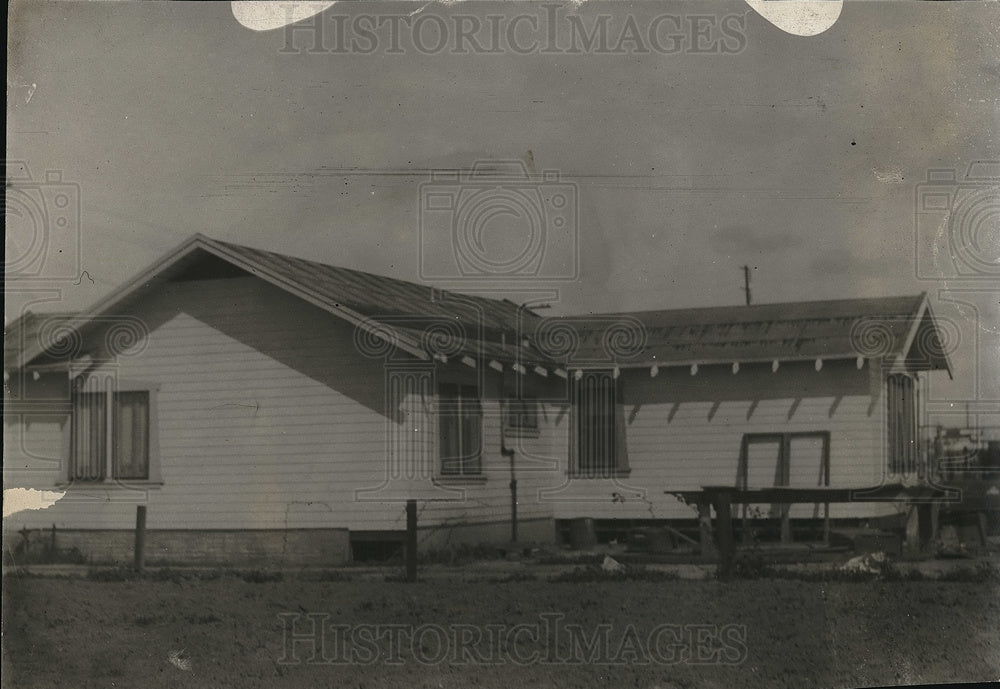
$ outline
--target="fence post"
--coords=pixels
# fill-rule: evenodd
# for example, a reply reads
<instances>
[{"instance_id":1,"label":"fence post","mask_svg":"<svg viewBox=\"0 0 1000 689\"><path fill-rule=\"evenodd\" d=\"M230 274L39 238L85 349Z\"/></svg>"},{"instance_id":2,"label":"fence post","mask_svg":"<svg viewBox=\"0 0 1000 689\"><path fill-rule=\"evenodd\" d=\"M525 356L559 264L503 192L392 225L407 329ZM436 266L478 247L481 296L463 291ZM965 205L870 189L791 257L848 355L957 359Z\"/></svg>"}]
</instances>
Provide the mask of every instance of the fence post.
<instances>
[{"instance_id":1,"label":"fence post","mask_svg":"<svg viewBox=\"0 0 1000 689\"><path fill-rule=\"evenodd\" d=\"M144 566L145 534L147 506L138 504L136 514L135 538L134 557L134 567L137 572L142 573Z\"/></svg>"},{"instance_id":2,"label":"fence post","mask_svg":"<svg viewBox=\"0 0 1000 689\"><path fill-rule=\"evenodd\" d=\"M700 544L700 557L703 562L710 562L715 560L717 556L717 550L715 546L712 530L711 509L711 504L706 497L701 497L698 501L699 526Z\"/></svg>"},{"instance_id":3,"label":"fence post","mask_svg":"<svg viewBox=\"0 0 1000 689\"><path fill-rule=\"evenodd\" d=\"M715 503L717 522L716 528L720 553L719 566L719 577L725 579L732 576L735 553L735 543L733 537L732 513L731 509L732 491L720 490L715 494Z\"/></svg>"},{"instance_id":4,"label":"fence post","mask_svg":"<svg viewBox=\"0 0 1000 689\"><path fill-rule=\"evenodd\" d=\"M406 545L405 550L406 572L406 580L411 582L416 581L417 575L417 505L415 499L409 499L406 503Z\"/></svg>"}]
</instances>

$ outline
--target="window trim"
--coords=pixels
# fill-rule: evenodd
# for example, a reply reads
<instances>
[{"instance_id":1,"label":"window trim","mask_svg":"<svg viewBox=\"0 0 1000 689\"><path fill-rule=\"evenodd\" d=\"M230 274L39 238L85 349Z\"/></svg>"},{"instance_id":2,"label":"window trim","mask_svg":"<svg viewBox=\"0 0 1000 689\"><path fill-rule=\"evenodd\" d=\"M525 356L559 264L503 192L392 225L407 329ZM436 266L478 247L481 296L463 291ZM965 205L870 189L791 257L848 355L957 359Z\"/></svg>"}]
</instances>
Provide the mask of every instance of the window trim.
<instances>
[{"instance_id":1,"label":"window trim","mask_svg":"<svg viewBox=\"0 0 1000 689\"><path fill-rule=\"evenodd\" d=\"M749 455L749 445L753 442L772 442L776 440L780 443L779 448L779 463L784 487L789 485L791 467L790 461L791 455L791 441L796 438L821 438L823 442L822 458L824 482L824 487L830 486L830 458L831 436L830 431L797 431L793 432L766 432L744 433L742 437L737 477L737 488L747 490Z\"/></svg>"},{"instance_id":2,"label":"window trim","mask_svg":"<svg viewBox=\"0 0 1000 689\"><path fill-rule=\"evenodd\" d=\"M624 415L624 400L622 374L615 376L613 368L583 370L580 378L573 377L570 384L570 433L568 474L571 479L603 480L628 477L632 471L628 461L627 442L627 432ZM596 374L609 376L612 383L614 399L612 406L612 424L614 436L612 466L605 470L582 469L580 465L580 442L579 435L581 411L576 387L585 376Z\"/></svg>"},{"instance_id":3,"label":"window trim","mask_svg":"<svg viewBox=\"0 0 1000 689\"><path fill-rule=\"evenodd\" d=\"M531 395L523 395L519 397L512 394L504 398L503 427L504 437L523 438L537 438L541 436L540 417L540 402L537 396ZM531 403L534 420L534 426L524 426L513 423L513 420L522 415L514 413L513 409L514 405L525 405Z\"/></svg>"},{"instance_id":4,"label":"window trim","mask_svg":"<svg viewBox=\"0 0 1000 689\"><path fill-rule=\"evenodd\" d=\"M477 483L485 480L484 416L483 411L483 401L480 384L448 380L438 380L436 387L436 412L435 416L436 426L437 457L434 481L443 484L468 482ZM459 439L458 443L461 450L463 442L461 434L463 426L462 419L467 405L462 401L466 399L475 401L474 415L478 417L478 426L479 444L477 456L461 457L456 460L458 471L445 471L445 458L443 454L442 439L444 412L442 397L443 386L453 386L458 391L458 405L456 417L458 421ZM465 468L469 462L474 462L478 465L476 471L469 471ZM474 393L467 397L463 396L463 392L470 388Z\"/></svg>"},{"instance_id":5,"label":"window trim","mask_svg":"<svg viewBox=\"0 0 1000 689\"><path fill-rule=\"evenodd\" d=\"M163 485L160 463L158 396L160 389L160 383L131 379L120 379L112 375L92 375L81 383L74 381L66 423L63 430L63 463L56 486L61 489L87 489L117 487L124 489L131 488L155 488ZM148 416L148 469L146 478L118 478L114 476L114 432L113 419L110 414L105 420L105 478L90 480L73 478L71 474L73 458L74 406L72 402L77 392L84 393L97 393L105 396L105 410L113 407L115 393L144 392L148 394L147 412Z\"/></svg>"},{"instance_id":6,"label":"window trim","mask_svg":"<svg viewBox=\"0 0 1000 689\"><path fill-rule=\"evenodd\" d=\"M898 477L912 476L918 474L921 462L920 451L920 423L921 419L919 379L916 375L905 372L894 371L888 373L884 378L885 402L884 430L885 438L885 470L889 476ZM897 425L894 420L898 411L893 409L894 401L893 380L905 379L912 399L906 406L906 418L901 418L901 423ZM909 442L906 446L904 436L909 425ZM899 394L904 395L908 390L901 390Z\"/></svg>"}]
</instances>

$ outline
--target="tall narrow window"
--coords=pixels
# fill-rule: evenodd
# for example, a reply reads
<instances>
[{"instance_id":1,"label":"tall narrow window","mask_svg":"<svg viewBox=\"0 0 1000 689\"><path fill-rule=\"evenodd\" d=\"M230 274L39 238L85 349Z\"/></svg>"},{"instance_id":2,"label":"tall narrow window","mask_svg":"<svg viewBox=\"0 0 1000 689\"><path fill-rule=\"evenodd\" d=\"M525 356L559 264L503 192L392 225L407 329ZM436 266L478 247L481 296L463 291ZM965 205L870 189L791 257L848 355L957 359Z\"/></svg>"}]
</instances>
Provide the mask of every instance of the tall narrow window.
<instances>
[{"instance_id":1,"label":"tall narrow window","mask_svg":"<svg viewBox=\"0 0 1000 689\"><path fill-rule=\"evenodd\" d=\"M626 468L624 461L624 452L620 446L624 440L624 430L618 418L619 394L617 382L612 371L584 371L581 377L573 382L574 436L576 473L585 477L608 477Z\"/></svg>"},{"instance_id":2,"label":"tall narrow window","mask_svg":"<svg viewBox=\"0 0 1000 689\"><path fill-rule=\"evenodd\" d=\"M149 479L149 393L144 391L119 392L114 394L114 431L113 464L115 478L126 479Z\"/></svg>"},{"instance_id":3,"label":"tall narrow window","mask_svg":"<svg viewBox=\"0 0 1000 689\"><path fill-rule=\"evenodd\" d=\"M77 392L73 394L72 407L71 434L70 479L85 481L101 481L105 479L107 465L106 461L107 451L106 395L102 392Z\"/></svg>"},{"instance_id":4,"label":"tall narrow window","mask_svg":"<svg viewBox=\"0 0 1000 689\"><path fill-rule=\"evenodd\" d=\"M894 474L909 474L915 472L917 467L918 425L917 400L913 377L903 374L892 374L887 377L887 423L889 471Z\"/></svg>"},{"instance_id":5,"label":"tall narrow window","mask_svg":"<svg viewBox=\"0 0 1000 689\"><path fill-rule=\"evenodd\" d=\"M150 479L150 395L149 391L97 392L77 390L73 392L72 407L69 479L79 481L103 481L109 479Z\"/></svg>"},{"instance_id":6,"label":"tall narrow window","mask_svg":"<svg viewBox=\"0 0 1000 689\"><path fill-rule=\"evenodd\" d=\"M439 387L439 439L441 459L441 473L445 475L479 475L482 471L482 411L475 386L442 383Z\"/></svg>"}]
</instances>

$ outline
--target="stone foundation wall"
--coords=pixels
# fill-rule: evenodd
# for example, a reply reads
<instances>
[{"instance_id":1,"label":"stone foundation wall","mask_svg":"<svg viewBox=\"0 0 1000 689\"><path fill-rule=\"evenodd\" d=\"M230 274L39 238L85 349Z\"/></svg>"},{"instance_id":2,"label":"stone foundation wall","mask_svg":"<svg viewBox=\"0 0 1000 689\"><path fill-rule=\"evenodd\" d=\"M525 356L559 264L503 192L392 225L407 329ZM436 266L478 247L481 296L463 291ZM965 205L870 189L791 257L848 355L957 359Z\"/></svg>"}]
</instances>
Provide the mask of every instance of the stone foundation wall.
<instances>
[{"instance_id":1,"label":"stone foundation wall","mask_svg":"<svg viewBox=\"0 0 1000 689\"><path fill-rule=\"evenodd\" d=\"M256 567L323 565L333 566L345 564L350 558L348 529L293 529L289 530L147 530L146 535L145 560L148 565L218 565ZM64 530L56 530L55 539L56 550L64 552L76 549L93 564L128 564L133 562L135 533L131 530ZM51 543L51 531L36 532L32 540L32 550Z\"/></svg>"}]
</instances>

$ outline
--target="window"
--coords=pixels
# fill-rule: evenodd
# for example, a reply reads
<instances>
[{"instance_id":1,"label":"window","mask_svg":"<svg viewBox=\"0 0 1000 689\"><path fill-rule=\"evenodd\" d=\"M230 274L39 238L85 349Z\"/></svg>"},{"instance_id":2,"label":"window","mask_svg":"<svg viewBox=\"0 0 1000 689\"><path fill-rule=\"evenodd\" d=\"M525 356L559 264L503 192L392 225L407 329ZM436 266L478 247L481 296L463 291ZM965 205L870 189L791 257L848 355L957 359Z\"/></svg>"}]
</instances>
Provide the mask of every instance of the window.
<instances>
[{"instance_id":1,"label":"window","mask_svg":"<svg viewBox=\"0 0 1000 689\"><path fill-rule=\"evenodd\" d=\"M538 431L538 404L537 399L529 397L524 397L520 399L514 398L508 398L506 424L509 429L523 431Z\"/></svg>"},{"instance_id":2,"label":"window","mask_svg":"<svg viewBox=\"0 0 1000 689\"><path fill-rule=\"evenodd\" d=\"M887 377L887 423L889 472L895 474L909 474L915 472L917 468L918 428L917 419L918 414L917 399L913 378L904 374L892 374Z\"/></svg>"},{"instance_id":3,"label":"window","mask_svg":"<svg viewBox=\"0 0 1000 689\"><path fill-rule=\"evenodd\" d=\"M751 489L775 487L820 487L829 485L829 432L797 432L796 433L746 434L743 438L738 474L737 487L743 489Z\"/></svg>"},{"instance_id":4,"label":"window","mask_svg":"<svg viewBox=\"0 0 1000 689\"><path fill-rule=\"evenodd\" d=\"M830 442L830 432L798 432L794 433L746 434L743 438L736 487L743 489L758 489L776 487L813 488L829 486L830 480L829 452ZM820 516L819 503L811 505L743 505L743 517L758 512L772 518L814 518Z\"/></svg>"},{"instance_id":5,"label":"window","mask_svg":"<svg viewBox=\"0 0 1000 689\"><path fill-rule=\"evenodd\" d=\"M628 470L625 452L625 433L620 401L621 387L613 372L603 371L584 371L580 377L574 379L572 387L572 398L574 414L574 427L573 436L575 460L575 473L582 477L600 478L614 476Z\"/></svg>"},{"instance_id":6,"label":"window","mask_svg":"<svg viewBox=\"0 0 1000 689\"><path fill-rule=\"evenodd\" d=\"M446 475L478 475L482 473L482 412L476 386L442 383L439 387L439 436L441 463L441 474Z\"/></svg>"},{"instance_id":7,"label":"window","mask_svg":"<svg viewBox=\"0 0 1000 689\"><path fill-rule=\"evenodd\" d=\"M73 481L95 482L109 480L150 480L151 434L150 392L146 390L108 391L84 391L78 387L73 391L69 467L68 478Z\"/></svg>"}]
</instances>

